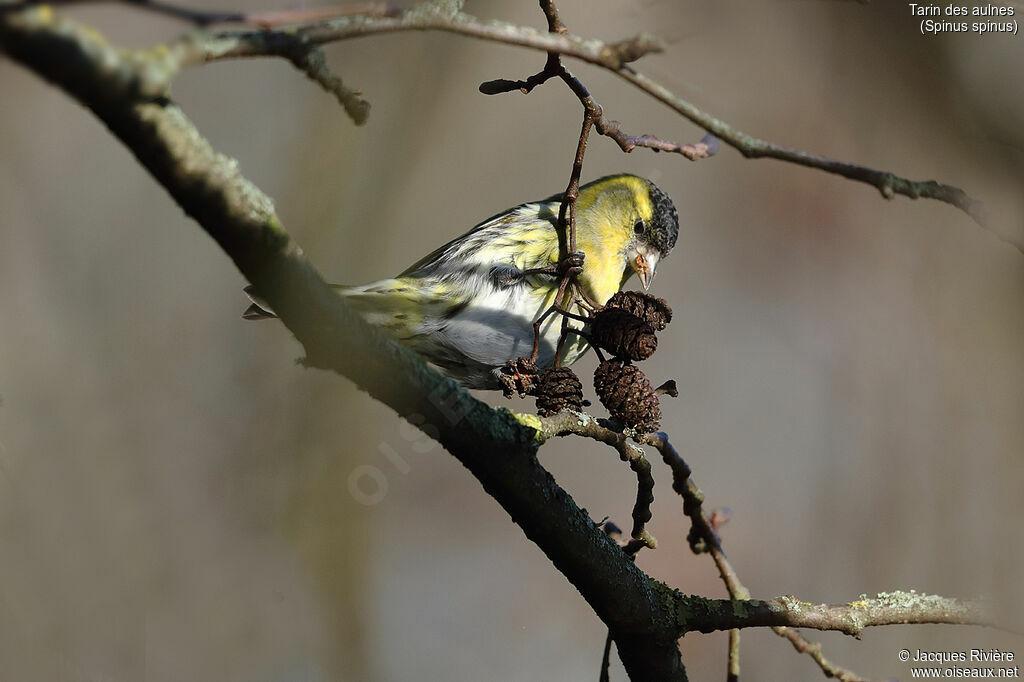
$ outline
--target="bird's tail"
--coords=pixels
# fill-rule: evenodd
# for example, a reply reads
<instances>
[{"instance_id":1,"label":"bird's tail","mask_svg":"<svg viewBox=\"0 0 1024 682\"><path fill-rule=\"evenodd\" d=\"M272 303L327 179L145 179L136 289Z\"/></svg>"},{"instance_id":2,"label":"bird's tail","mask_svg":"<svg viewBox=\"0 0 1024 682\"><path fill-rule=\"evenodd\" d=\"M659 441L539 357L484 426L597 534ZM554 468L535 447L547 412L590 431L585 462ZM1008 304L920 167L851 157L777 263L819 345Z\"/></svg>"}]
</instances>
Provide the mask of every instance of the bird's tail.
<instances>
[{"instance_id":1,"label":"bird's tail","mask_svg":"<svg viewBox=\"0 0 1024 682\"><path fill-rule=\"evenodd\" d=\"M243 290L252 303L242 314L243 319L252 320L270 319L278 317L268 303L256 294L254 287L248 284ZM328 286L343 292L351 287L332 284Z\"/></svg>"},{"instance_id":2,"label":"bird's tail","mask_svg":"<svg viewBox=\"0 0 1024 682\"><path fill-rule=\"evenodd\" d=\"M452 302L444 285L403 278L383 280L356 286L330 284L332 288L342 295L362 318L370 324L386 331L400 340L414 336L422 331L419 327L424 318L433 319L445 319L457 305ZM257 295L250 284L243 289L252 303L241 316L248 320L270 319L278 317L269 304Z\"/></svg>"}]
</instances>

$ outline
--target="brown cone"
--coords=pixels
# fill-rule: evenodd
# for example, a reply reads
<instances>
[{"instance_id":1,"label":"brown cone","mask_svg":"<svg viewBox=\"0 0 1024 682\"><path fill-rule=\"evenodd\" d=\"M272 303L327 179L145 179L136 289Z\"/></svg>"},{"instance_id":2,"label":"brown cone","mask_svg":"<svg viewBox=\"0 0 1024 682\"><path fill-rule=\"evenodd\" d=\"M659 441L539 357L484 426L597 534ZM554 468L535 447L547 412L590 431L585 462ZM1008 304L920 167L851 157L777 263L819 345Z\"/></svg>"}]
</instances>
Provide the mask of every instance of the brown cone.
<instances>
[{"instance_id":1,"label":"brown cone","mask_svg":"<svg viewBox=\"0 0 1024 682\"><path fill-rule=\"evenodd\" d=\"M660 425L661 413L658 399L642 371L637 366L624 364L621 360L609 360L601 363L595 372L594 379L595 390L600 400L614 419L635 430L639 433L648 433L657 430Z\"/></svg>"},{"instance_id":2,"label":"brown cone","mask_svg":"<svg viewBox=\"0 0 1024 682\"><path fill-rule=\"evenodd\" d=\"M546 417L556 414L564 409L581 410L583 405L583 391L581 382L574 372L568 367L552 368L546 369L539 375L534 393L539 414Z\"/></svg>"},{"instance_id":3,"label":"brown cone","mask_svg":"<svg viewBox=\"0 0 1024 682\"><path fill-rule=\"evenodd\" d=\"M605 305L610 308L616 308L627 311L651 325L655 331L662 331L672 320L672 310L664 299L655 297L640 291L620 291L613 295Z\"/></svg>"},{"instance_id":4,"label":"brown cone","mask_svg":"<svg viewBox=\"0 0 1024 682\"><path fill-rule=\"evenodd\" d=\"M501 369L499 379L502 385L502 390L505 397L510 398L517 393L521 397L532 393L535 386L539 369L536 364L521 357L514 360L509 360Z\"/></svg>"},{"instance_id":5,"label":"brown cone","mask_svg":"<svg viewBox=\"0 0 1024 682\"><path fill-rule=\"evenodd\" d=\"M606 307L596 312L590 319L590 337L594 344L607 350L615 356L637 361L645 360L653 354L657 347L657 338L653 327L630 312L622 309Z\"/></svg>"}]
</instances>

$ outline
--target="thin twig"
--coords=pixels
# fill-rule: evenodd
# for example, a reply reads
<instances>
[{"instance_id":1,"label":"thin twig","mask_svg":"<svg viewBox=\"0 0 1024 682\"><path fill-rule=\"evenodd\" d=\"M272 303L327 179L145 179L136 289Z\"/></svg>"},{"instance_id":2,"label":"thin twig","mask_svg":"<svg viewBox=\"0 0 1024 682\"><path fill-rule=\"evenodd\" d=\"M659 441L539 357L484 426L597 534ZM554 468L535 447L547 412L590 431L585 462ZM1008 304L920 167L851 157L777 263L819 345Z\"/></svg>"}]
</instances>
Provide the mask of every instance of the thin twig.
<instances>
[{"instance_id":1,"label":"thin twig","mask_svg":"<svg viewBox=\"0 0 1024 682\"><path fill-rule=\"evenodd\" d=\"M299 8L251 13L245 14L242 23L252 24L268 29L293 24L297 24L358 15L384 17L395 17L400 16L403 10L397 5L385 2L364 2L333 5L322 7Z\"/></svg>"},{"instance_id":2,"label":"thin twig","mask_svg":"<svg viewBox=\"0 0 1024 682\"><path fill-rule=\"evenodd\" d=\"M881 594L871 600L861 599L847 604L831 605L813 605L791 598L773 600L770 607L756 607L768 611L775 609L788 611L787 626L799 625L821 629L839 630L856 636L866 626L908 622L983 623L978 605L910 592ZM703 495L690 478L691 470L672 445L664 432L645 436L641 441L657 448L673 472L673 489L684 498L684 512L691 520L690 544L694 551L710 553L732 601L744 601L743 612L750 612L748 605L767 603L751 601L749 592L741 582L726 556L712 524L703 512ZM606 442L617 441L616 433L589 416L571 413L544 419L541 434L544 438L571 433ZM810 656L826 675L847 682L865 682L854 673L830 662L822 653L820 644L810 642L790 627L770 622L772 617L762 611L761 615L776 634L789 640L797 650ZM730 679L739 679L739 638L730 634L728 673ZM727 619L715 629L725 629Z\"/></svg>"},{"instance_id":3,"label":"thin twig","mask_svg":"<svg viewBox=\"0 0 1024 682\"><path fill-rule=\"evenodd\" d=\"M623 152L629 153L638 147L649 148L656 152L677 153L692 161L711 157L716 154L719 148L719 142L717 138L709 133L700 142L693 144L682 144L663 140L655 136L646 134L637 136L629 135L622 131L619 123L615 121L608 121L602 116L595 121L595 127L599 133L610 138L615 141Z\"/></svg>"},{"instance_id":4,"label":"thin twig","mask_svg":"<svg viewBox=\"0 0 1024 682\"><path fill-rule=\"evenodd\" d=\"M407 31L439 31L576 58L582 61L614 70L625 64L636 44L647 45L647 52L658 52L661 45L642 35L617 43L605 43L569 34L545 33L500 22L484 22L464 13L448 13L430 3L392 16L358 15L300 23L287 27L288 33L316 46L359 37ZM233 29L213 32L203 35L190 58L189 65L218 60L262 56L275 53L267 51L268 38L271 42L278 31L254 31Z\"/></svg>"},{"instance_id":5,"label":"thin twig","mask_svg":"<svg viewBox=\"0 0 1024 682\"><path fill-rule=\"evenodd\" d=\"M289 58L293 65L322 87L326 91L334 95L356 125L361 125L365 123L369 114L370 104L362 97L362 93L345 86L341 79L332 73L327 65L325 55L319 47L299 50Z\"/></svg>"},{"instance_id":6,"label":"thin twig","mask_svg":"<svg viewBox=\"0 0 1024 682\"><path fill-rule=\"evenodd\" d=\"M717 600L672 593L678 608L687 608L704 615L691 623L679 623L683 632L698 630L704 632L742 627L784 625L842 632L858 637L865 627L895 624L923 623L973 624L994 626L986 619L979 603L920 593L913 591L880 593L873 597L862 596L852 602L837 604L813 604L788 596L767 600L752 600L725 558L718 538L701 509L702 496L686 475L684 486L679 486L679 478L690 469L667 440L664 432L637 438L640 443L651 445L668 454L666 460L673 471L673 489L683 487L686 492L685 514L698 525L697 533L709 548L703 551L721 554L720 572L731 597L727 600ZM538 439L542 442L550 438L572 434L586 437L618 447L634 447L622 434L589 415L571 411L565 411L551 417L539 418ZM735 608L737 601L743 602L740 608Z\"/></svg>"},{"instance_id":7,"label":"thin twig","mask_svg":"<svg viewBox=\"0 0 1024 682\"><path fill-rule=\"evenodd\" d=\"M244 13L228 11L205 10L185 7L175 4L163 2L159 0L114 0L121 4L187 22L199 27L207 27L215 24L238 23L246 23L246 17ZM64 5L95 4L98 0L50 0L48 4L59 6ZM27 1L4 4L2 9L22 9L42 3L29 0Z\"/></svg>"},{"instance_id":8,"label":"thin twig","mask_svg":"<svg viewBox=\"0 0 1024 682\"><path fill-rule=\"evenodd\" d=\"M874 186L887 198L902 195L912 198L929 198L953 205L966 213L987 230L983 205L960 188L934 181L914 181L892 173L825 157L771 143L742 132L705 112L626 64L642 55L663 50L663 44L645 34L612 43L580 38L565 31L551 0L542 0L541 5L554 31L542 33L498 22L484 23L462 12L452 13L430 3L410 11L399 12L386 4L382 14L369 13L300 23L288 28L288 35L309 45L319 45L367 35L412 30L436 30L568 56L609 70L733 147L749 158L772 158L832 173ZM274 44L281 39L278 31L224 31L186 40L188 47L178 67L221 59L273 55L280 55ZM992 231L1001 239L1024 252L1024 240ZM661 143L653 138L635 146L661 147ZM3 5L4 10L28 6L34 1ZM176 43L165 49L176 52L181 45ZM221 14L228 19L236 19L236 14ZM152 9L152 3L146 2L139 5ZM198 15L193 21L202 23L204 18ZM506 85L520 82L503 81Z\"/></svg>"},{"instance_id":9,"label":"thin twig","mask_svg":"<svg viewBox=\"0 0 1024 682\"><path fill-rule=\"evenodd\" d=\"M441 11L408 11L396 16L354 16L297 25L288 30L314 45L374 34L413 30L438 30L570 57L607 69L661 102L750 158L772 158L825 171L874 186L887 198L902 195L912 198L930 198L955 206L985 227L984 209L981 203L959 188L934 181L915 181L890 173L809 153L768 142L742 132L705 112L627 65L641 54L660 51L664 46L649 36L642 35L612 43L584 39L565 32L542 33L502 23L483 23L464 13L448 14ZM266 32L236 32L215 33L209 36L190 59L190 63L268 54ZM542 2L550 25L565 28L556 17L554 21L547 8L553 9L552 2ZM1023 252L1024 239L997 235ZM498 92L523 88L518 81L502 81L507 87Z\"/></svg>"},{"instance_id":10,"label":"thin twig","mask_svg":"<svg viewBox=\"0 0 1024 682\"><path fill-rule=\"evenodd\" d=\"M590 132L596 118L600 116L600 111L596 106L586 89L579 80L561 66L559 76L575 93L584 107L584 114L576 152L573 162L569 183L563 197L560 207L558 221L559 229L569 235L566 255L576 253L576 201L578 197L582 167Z\"/></svg>"},{"instance_id":11,"label":"thin twig","mask_svg":"<svg viewBox=\"0 0 1024 682\"><path fill-rule=\"evenodd\" d=\"M563 34L567 34L567 29L560 19L558 11L553 0L540 0L539 4L547 20L549 33Z\"/></svg>"},{"instance_id":12,"label":"thin twig","mask_svg":"<svg viewBox=\"0 0 1024 682\"><path fill-rule=\"evenodd\" d=\"M734 629L729 630L728 639L727 674L727 682L739 682L740 670L740 641L741 637L739 629Z\"/></svg>"},{"instance_id":13,"label":"thin twig","mask_svg":"<svg viewBox=\"0 0 1024 682\"><path fill-rule=\"evenodd\" d=\"M576 201L578 197L580 177L590 131L595 120L600 114L582 83L566 70L557 52L548 52L544 69L531 78L538 84L556 75L563 80L577 96L584 108L584 117L568 185L561 200L556 228L559 241L561 279L555 303L560 305L563 316L559 337L556 345L554 366L560 366L562 353L570 327L567 315L577 304L582 287L577 284L576 277L584 270L583 253L577 252L576 225ZM546 17L550 33L565 34L567 30L560 20L553 0L540 0L540 6ZM539 324L534 324L534 351L530 361L535 361L539 340L540 329ZM520 88L527 93L532 86L527 78L527 87ZM566 301L561 298L568 288ZM483 93L488 83L480 86ZM638 536L634 533L634 539L644 539Z\"/></svg>"},{"instance_id":14,"label":"thin twig","mask_svg":"<svg viewBox=\"0 0 1024 682\"><path fill-rule=\"evenodd\" d=\"M630 447L619 449L620 456L629 463L630 467L637 475L637 496L632 512L633 525L631 535L634 540L651 549L657 549L657 540L646 528L646 524L652 519L651 505L654 500L654 479L651 472L651 467L642 450Z\"/></svg>"},{"instance_id":15,"label":"thin twig","mask_svg":"<svg viewBox=\"0 0 1024 682\"><path fill-rule=\"evenodd\" d=\"M170 3L166 3L155 0L120 0L125 4L179 19L189 22L201 27L219 23L235 23L244 21L245 14L234 12L226 12L208 11L181 7ZM82 0L70 0L75 3Z\"/></svg>"},{"instance_id":16,"label":"thin twig","mask_svg":"<svg viewBox=\"0 0 1024 682\"><path fill-rule=\"evenodd\" d=\"M898 194L913 198L930 198L953 205L969 215L981 226L986 227L985 213L983 204L959 188L934 181L913 181L894 174L789 148L766 141L742 132L696 107L653 80L631 69L617 69L616 74L657 99L739 151L747 158L772 158L840 175L849 179L869 184L877 188L885 198L890 199ZM1024 241L996 235L1015 246L1024 253Z\"/></svg>"},{"instance_id":17,"label":"thin twig","mask_svg":"<svg viewBox=\"0 0 1024 682\"><path fill-rule=\"evenodd\" d=\"M561 311L561 323L560 332L555 351L554 367L561 367L561 359L563 350L568 337L569 323L569 318L564 311Z\"/></svg>"},{"instance_id":18,"label":"thin twig","mask_svg":"<svg viewBox=\"0 0 1024 682\"><path fill-rule=\"evenodd\" d=\"M671 444L667 435L663 432L648 437L648 442L660 452L673 473L673 489L684 498L684 510L691 521L691 546L696 552L701 547L693 542L699 538L703 543L703 547L711 556L731 598L735 600L749 599L750 593L739 580L738 576L726 557L714 525L702 511L703 495L692 481L690 468ZM824 657L820 643L813 643L805 639L796 631L786 627L777 626L771 629L776 634L789 640L799 653L807 653L819 666L827 677L835 677L844 682L865 682L854 673L833 664ZM738 629L732 629L729 634L728 681L738 681L740 668L739 654L740 634Z\"/></svg>"},{"instance_id":19,"label":"thin twig","mask_svg":"<svg viewBox=\"0 0 1024 682\"><path fill-rule=\"evenodd\" d=\"M811 642L802 637L799 632L791 628L783 626L772 627L773 632L790 641L797 652L806 654L811 657L820 668L826 677L836 679L842 682L873 682L869 678L864 678L849 670L833 664L823 655L821 644L816 642Z\"/></svg>"},{"instance_id":20,"label":"thin twig","mask_svg":"<svg viewBox=\"0 0 1024 682\"><path fill-rule=\"evenodd\" d=\"M626 435L606 427L597 419L587 414L570 411L564 411L556 416L540 420L547 427L541 434L544 438L571 433L583 435L604 443L614 448L622 460L629 463L630 467L637 475L637 496L632 513L633 525L631 533L632 539L653 550L657 547L657 540L646 528L646 524L652 517L650 506L654 501L653 490L654 482L649 461L641 448L630 442ZM636 553L630 551L627 544L627 553Z\"/></svg>"},{"instance_id":21,"label":"thin twig","mask_svg":"<svg viewBox=\"0 0 1024 682\"><path fill-rule=\"evenodd\" d=\"M692 550L696 553L710 553L730 596L735 599L750 599L750 593L742 584L726 556L717 533L703 510L703 494L691 479L691 469L674 448L664 431L644 436L643 442L656 448L672 472L673 480L672 489L683 498L684 514L692 521L689 542Z\"/></svg>"},{"instance_id":22,"label":"thin twig","mask_svg":"<svg viewBox=\"0 0 1024 682\"><path fill-rule=\"evenodd\" d=\"M309 8L300 8L249 13L198 9L155 0L49 0L48 4L57 6L81 4L97 4L104 1L111 1L145 11L181 20L202 28L218 24L247 24L269 29L292 24L300 24L358 15L384 17L394 17L402 14L402 9L396 5L384 2L365 2ZM36 1L0 3L0 10L18 10L42 3Z\"/></svg>"},{"instance_id":23,"label":"thin twig","mask_svg":"<svg viewBox=\"0 0 1024 682\"><path fill-rule=\"evenodd\" d=\"M613 640L611 630L609 630L605 641L602 657L601 666L599 677L599 682L610 682L610 655L612 642Z\"/></svg>"},{"instance_id":24,"label":"thin twig","mask_svg":"<svg viewBox=\"0 0 1024 682\"><path fill-rule=\"evenodd\" d=\"M674 110L750 158L772 158L832 173L874 186L888 199L897 195L938 200L959 208L987 229L983 204L959 188L934 181L913 181L890 172L832 159L771 143L740 131L705 112L627 65L642 55L663 50L663 44L645 34L612 43L580 38L565 31L551 0L542 0L541 5L553 30L545 34L502 23L483 23L464 13L451 13L428 3L411 11L399 12L386 5L387 11L380 14L370 13L300 23L289 28L288 33L314 46L366 35L412 30L436 30L568 56L609 70ZM199 40L190 39L191 47L181 66L230 58L276 55L273 44L277 37L277 31L228 31L208 35ZM224 21L240 20L236 13L200 13L168 7L167 13L182 13L182 17L201 25L212 23L214 18ZM1024 253L1024 239L993 232L1000 238ZM38 4L33 1L2 5L4 11ZM162 5L146 1L138 5L153 10ZM89 0L62 0L76 2Z\"/></svg>"},{"instance_id":25,"label":"thin twig","mask_svg":"<svg viewBox=\"0 0 1024 682\"><path fill-rule=\"evenodd\" d=\"M511 92L518 90L524 94L528 94L536 87L546 82L552 78L558 76L558 69L560 62L558 53L550 52L545 66L539 73L530 76L525 80L519 80L513 81L505 79L496 79L482 83L479 87L479 91L484 94L493 95Z\"/></svg>"},{"instance_id":26,"label":"thin twig","mask_svg":"<svg viewBox=\"0 0 1024 682\"><path fill-rule=\"evenodd\" d=\"M693 144L683 144L667 141L652 135L647 134L636 136L625 133L621 128L621 124L604 117L603 110L580 83L579 90L573 89L589 113L594 128L598 133L611 139L617 143L622 151L628 153L639 147L649 148L656 152L678 153L692 161L712 156L718 152L719 140L709 133L700 142ZM561 76L566 73L562 67L558 54L553 52L548 54L548 59L543 69L525 80L496 79L482 83L478 88L482 94L493 95L517 91L527 95L535 88L553 78Z\"/></svg>"}]
</instances>

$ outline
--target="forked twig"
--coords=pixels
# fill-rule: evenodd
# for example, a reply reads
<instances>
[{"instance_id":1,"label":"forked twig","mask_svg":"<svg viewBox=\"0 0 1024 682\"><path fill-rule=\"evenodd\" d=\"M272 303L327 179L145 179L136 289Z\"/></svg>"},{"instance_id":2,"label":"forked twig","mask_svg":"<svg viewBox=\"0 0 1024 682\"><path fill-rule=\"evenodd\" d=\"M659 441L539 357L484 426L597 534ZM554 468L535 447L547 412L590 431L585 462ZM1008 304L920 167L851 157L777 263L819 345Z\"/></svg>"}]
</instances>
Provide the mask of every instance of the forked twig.
<instances>
[{"instance_id":1,"label":"forked twig","mask_svg":"<svg viewBox=\"0 0 1024 682\"><path fill-rule=\"evenodd\" d=\"M689 539L692 550L696 553L706 552L711 556L730 597L735 600L750 600L750 592L740 581L736 572L727 558L714 525L703 512L703 495L691 478L691 469L671 444L666 433L660 432L646 436L645 442L658 450L666 464L670 467L673 477L673 490L683 498L685 515L692 521ZM794 629L782 626L773 626L772 631L791 642L798 652L808 654L819 666L827 677L839 679L843 682L869 682L850 671L831 663L823 656L820 643L813 643L805 639ZM729 631L728 680L739 681L739 648L740 634L738 629L733 629Z\"/></svg>"},{"instance_id":2,"label":"forked twig","mask_svg":"<svg viewBox=\"0 0 1024 682\"><path fill-rule=\"evenodd\" d=\"M299 10L249 15L185 10L149 0L123 0L139 7L189 20L201 26L222 22L240 23L251 22L266 28L288 25L287 31L224 31L185 41L185 53L177 67L215 60L279 54L274 43L285 34L311 47L355 37L400 31L436 30L568 56L607 69L750 158L773 158L839 175L874 186L886 198L902 195L912 198L931 198L957 207L1001 239L1024 252L1024 243L1019 236L1004 234L987 226L983 205L960 188L935 181L915 181L887 172L774 144L741 131L697 107L631 67L630 63L646 54L664 49L662 42L643 34L615 42L590 41L567 33L551 1L540 0L551 29L546 35L505 24L480 22L468 15L430 2L406 12L386 3L369 3L357 6L363 12L352 16L341 10L329 18L312 18L331 14L326 10ZM641 146L660 151L677 152L691 159L704 158L698 146L666 142L650 135L624 136L611 135L624 150ZM523 81L495 80L481 85L481 91L491 94L521 90L528 91L554 76L547 68ZM15 10L38 4L39 0L0 2L0 11ZM183 43L167 45L168 51L177 52ZM57 0L65 3L97 0Z\"/></svg>"},{"instance_id":3,"label":"forked twig","mask_svg":"<svg viewBox=\"0 0 1024 682\"><path fill-rule=\"evenodd\" d=\"M582 82L563 66L560 53L549 51L543 70L523 80L499 79L485 82L478 87L483 94L497 94L518 91L527 94L536 87L556 77L563 81L583 106L583 120L568 185L562 196L557 223L561 264L557 272L560 278L558 292L553 303L534 323L534 341L530 361L535 363L539 351L540 331L543 321L552 314L561 314L563 319L555 353L555 366L559 366L564 345L571 328L566 317L568 312L577 309L589 314L603 305L590 298L575 279L582 270L584 254L577 252L576 227L576 208L583 163L591 130L613 139L625 153L640 146L655 150L679 153L691 160L709 157L718 151L718 140L709 134L699 143L693 145L668 142L651 135L632 136L623 132L619 123L605 119L602 107L596 102ZM623 54L624 61L632 61L649 52L658 49L660 45L651 39L640 37L615 44L615 49ZM540 0L540 6L546 17L549 33L566 35L567 31L552 0Z\"/></svg>"}]
</instances>

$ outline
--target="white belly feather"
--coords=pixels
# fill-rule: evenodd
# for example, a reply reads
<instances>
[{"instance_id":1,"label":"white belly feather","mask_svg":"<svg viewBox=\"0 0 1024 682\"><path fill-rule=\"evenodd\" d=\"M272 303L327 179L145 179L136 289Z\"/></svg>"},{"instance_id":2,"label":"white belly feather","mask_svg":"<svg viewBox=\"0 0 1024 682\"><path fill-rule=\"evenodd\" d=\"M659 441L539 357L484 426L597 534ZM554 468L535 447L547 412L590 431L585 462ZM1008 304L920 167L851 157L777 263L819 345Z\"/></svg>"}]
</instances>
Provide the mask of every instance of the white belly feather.
<instances>
[{"instance_id":1,"label":"white belly feather","mask_svg":"<svg viewBox=\"0 0 1024 682\"><path fill-rule=\"evenodd\" d=\"M446 372L473 387L494 388L498 386L495 372L510 360L531 355L534 339L533 322L549 308L557 291L557 283L550 277L539 276L507 286L499 286L489 277L480 277L468 284L476 290L471 297L472 302L441 323L425 320L424 324L434 328L420 339L424 345L434 346L434 353L426 353L432 357L452 358L452 363L438 363ZM542 368L553 365L562 322L561 316L554 314L547 318L541 328L537 362ZM570 333L563 350L563 362L570 365L587 350L588 346L580 337ZM572 326L579 327L581 323L573 322Z\"/></svg>"}]
</instances>

